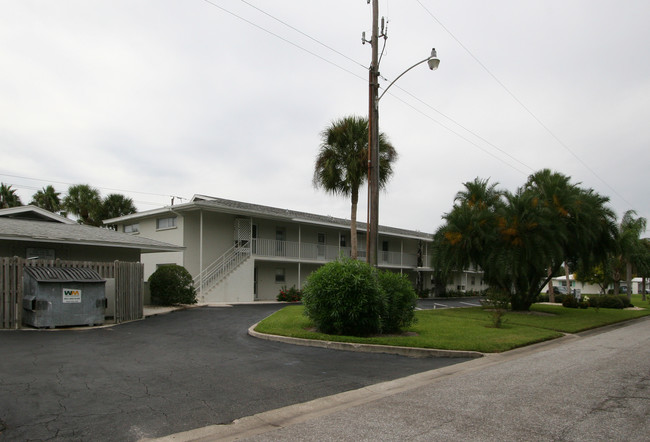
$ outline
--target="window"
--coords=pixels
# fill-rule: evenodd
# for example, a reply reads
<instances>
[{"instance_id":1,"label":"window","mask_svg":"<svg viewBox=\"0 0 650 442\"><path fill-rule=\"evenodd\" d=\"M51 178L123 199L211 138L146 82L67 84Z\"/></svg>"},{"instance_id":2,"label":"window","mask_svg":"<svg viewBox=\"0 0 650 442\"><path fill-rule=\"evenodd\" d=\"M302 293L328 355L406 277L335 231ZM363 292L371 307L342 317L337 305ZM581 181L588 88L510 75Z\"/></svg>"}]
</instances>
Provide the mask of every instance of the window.
<instances>
[{"instance_id":1,"label":"window","mask_svg":"<svg viewBox=\"0 0 650 442\"><path fill-rule=\"evenodd\" d=\"M341 234L340 237L340 247L346 247L346 238L344 234Z\"/></svg>"},{"instance_id":2,"label":"window","mask_svg":"<svg viewBox=\"0 0 650 442\"><path fill-rule=\"evenodd\" d=\"M283 268L276 268L275 275L275 282L278 283L284 283L285 281L285 269Z\"/></svg>"},{"instance_id":3,"label":"window","mask_svg":"<svg viewBox=\"0 0 650 442\"><path fill-rule=\"evenodd\" d=\"M26 259L42 259L55 260L55 249L33 248L26 248Z\"/></svg>"},{"instance_id":4,"label":"window","mask_svg":"<svg viewBox=\"0 0 650 442\"><path fill-rule=\"evenodd\" d=\"M176 217L168 217L166 218L158 218L156 221L156 227L158 230L163 229L167 229L176 227Z\"/></svg>"},{"instance_id":5,"label":"window","mask_svg":"<svg viewBox=\"0 0 650 442\"><path fill-rule=\"evenodd\" d=\"M476 277L472 276L471 281L471 285L474 286L475 284L475 278Z\"/></svg>"},{"instance_id":6,"label":"window","mask_svg":"<svg viewBox=\"0 0 650 442\"><path fill-rule=\"evenodd\" d=\"M135 223L135 224L124 225L123 229L124 231L124 233L138 233L139 231L139 223Z\"/></svg>"}]
</instances>

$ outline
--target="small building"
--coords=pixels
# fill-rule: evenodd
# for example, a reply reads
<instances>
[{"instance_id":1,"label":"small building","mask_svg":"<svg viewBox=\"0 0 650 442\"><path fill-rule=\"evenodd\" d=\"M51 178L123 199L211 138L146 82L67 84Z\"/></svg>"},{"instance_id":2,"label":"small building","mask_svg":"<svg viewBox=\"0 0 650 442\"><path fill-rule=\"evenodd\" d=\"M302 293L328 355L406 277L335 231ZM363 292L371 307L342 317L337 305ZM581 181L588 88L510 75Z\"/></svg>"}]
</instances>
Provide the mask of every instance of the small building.
<instances>
[{"instance_id":1,"label":"small building","mask_svg":"<svg viewBox=\"0 0 650 442\"><path fill-rule=\"evenodd\" d=\"M195 195L189 202L106 220L106 224L117 225L119 231L140 238L149 238L177 245L183 250L142 256L146 277L162 264L176 264L184 266L193 276L200 301L210 303L274 300L282 287L302 288L309 274L325 263L350 255L350 220L200 195ZM379 226L378 268L408 275L415 286L419 276L423 290L430 290L432 272L428 250L433 238L429 233L384 226ZM473 273L458 275L458 282L448 286L452 291L461 286L467 291L484 289L482 278ZM358 247L358 259L365 259L365 223L357 223Z\"/></svg>"},{"instance_id":2,"label":"small building","mask_svg":"<svg viewBox=\"0 0 650 442\"><path fill-rule=\"evenodd\" d=\"M4 209L0 209L0 257L18 257L28 259L37 259L106 262L114 261L139 262L142 254L180 251L182 247L153 239L128 235L106 228L101 228L79 224L75 221L32 205Z\"/></svg>"},{"instance_id":3,"label":"small building","mask_svg":"<svg viewBox=\"0 0 650 442\"><path fill-rule=\"evenodd\" d=\"M0 210L0 261L3 265L0 277L0 323L0 328L15 328L21 326L21 312L23 308L22 288L23 267L31 266L99 268L106 281L104 288L107 301L106 315L118 322L141 318L143 314L144 293L142 255L182 251L183 247L144 237L136 237L110 229L83 225L35 206L22 206Z\"/></svg>"}]
</instances>

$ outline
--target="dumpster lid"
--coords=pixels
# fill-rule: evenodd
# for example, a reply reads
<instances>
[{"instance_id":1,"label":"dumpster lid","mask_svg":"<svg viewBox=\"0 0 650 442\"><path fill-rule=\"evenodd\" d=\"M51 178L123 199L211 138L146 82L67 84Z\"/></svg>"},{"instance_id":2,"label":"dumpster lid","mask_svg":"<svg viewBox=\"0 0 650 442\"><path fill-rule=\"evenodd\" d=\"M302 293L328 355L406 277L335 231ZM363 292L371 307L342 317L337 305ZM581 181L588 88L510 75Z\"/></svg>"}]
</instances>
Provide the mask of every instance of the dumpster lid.
<instances>
[{"instance_id":1,"label":"dumpster lid","mask_svg":"<svg viewBox=\"0 0 650 442\"><path fill-rule=\"evenodd\" d=\"M47 267L32 267L26 266L24 268L25 272L38 282L105 282L105 280L94 270L87 268L69 268Z\"/></svg>"}]
</instances>

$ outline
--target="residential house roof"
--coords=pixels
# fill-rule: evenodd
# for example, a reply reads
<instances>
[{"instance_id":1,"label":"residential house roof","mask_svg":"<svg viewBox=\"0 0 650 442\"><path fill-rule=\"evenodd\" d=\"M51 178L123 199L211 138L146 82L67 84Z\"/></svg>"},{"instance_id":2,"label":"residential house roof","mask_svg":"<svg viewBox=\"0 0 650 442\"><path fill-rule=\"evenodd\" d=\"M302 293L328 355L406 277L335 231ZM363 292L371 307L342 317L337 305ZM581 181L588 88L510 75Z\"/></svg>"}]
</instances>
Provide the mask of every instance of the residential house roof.
<instances>
[{"instance_id":1,"label":"residential house roof","mask_svg":"<svg viewBox=\"0 0 650 442\"><path fill-rule=\"evenodd\" d=\"M46 243L61 243L105 247L113 247L137 249L144 253L170 251L181 251L183 247L174 245L159 241L137 236L117 232L113 230L78 224L73 221L33 206L22 206L18 208L0 209L0 240L27 241Z\"/></svg>"}]
</instances>

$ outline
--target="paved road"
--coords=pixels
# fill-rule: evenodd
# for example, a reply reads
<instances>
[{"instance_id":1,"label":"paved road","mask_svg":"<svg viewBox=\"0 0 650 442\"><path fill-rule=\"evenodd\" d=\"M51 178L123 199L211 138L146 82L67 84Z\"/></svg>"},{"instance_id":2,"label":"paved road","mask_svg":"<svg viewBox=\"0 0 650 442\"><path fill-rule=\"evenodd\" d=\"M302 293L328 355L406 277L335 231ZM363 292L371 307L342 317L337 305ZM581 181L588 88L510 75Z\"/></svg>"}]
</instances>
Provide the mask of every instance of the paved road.
<instances>
[{"instance_id":1,"label":"paved road","mask_svg":"<svg viewBox=\"0 0 650 442\"><path fill-rule=\"evenodd\" d=\"M463 359L413 359L389 355L346 352L284 344L259 340L246 335L247 328L283 305L245 305L233 307L197 308L112 327L86 330L22 331L0 331L0 441L34 440L131 441L147 437L158 437L212 424L224 424L239 418L458 363Z\"/></svg>"},{"instance_id":2,"label":"paved road","mask_svg":"<svg viewBox=\"0 0 650 442\"><path fill-rule=\"evenodd\" d=\"M483 358L338 395L244 419L232 425L200 429L188 434L176 435L174 440L226 440L267 441L522 441L648 441L650 437L650 318L610 327L605 331L587 333Z\"/></svg>"},{"instance_id":3,"label":"paved road","mask_svg":"<svg viewBox=\"0 0 650 442\"><path fill-rule=\"evenodd\" d=\"M434 309L449 308L472 307L476 307L481 306L480 298L476 297L470 297L466 298L440 298L430 299L432 298L419 299L417 306L421 309Z\"/></svg>"}]
</instances>

